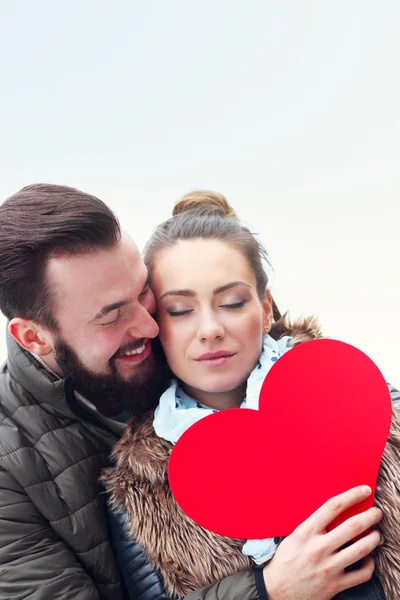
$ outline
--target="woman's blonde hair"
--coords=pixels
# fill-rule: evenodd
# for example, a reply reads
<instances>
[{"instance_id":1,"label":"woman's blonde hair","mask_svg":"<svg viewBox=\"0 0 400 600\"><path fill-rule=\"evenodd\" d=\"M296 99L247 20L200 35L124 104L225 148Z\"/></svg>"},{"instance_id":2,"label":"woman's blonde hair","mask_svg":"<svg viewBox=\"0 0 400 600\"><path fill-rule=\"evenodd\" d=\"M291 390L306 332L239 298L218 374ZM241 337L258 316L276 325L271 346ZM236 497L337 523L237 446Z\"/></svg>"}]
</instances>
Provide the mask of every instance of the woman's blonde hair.
<instances>
[{"instance_id":1,"label":"woman's blonde hair","mask_svg":"<svg viewBox=\"0 0 400 600\"><path fill-rule=\"evenodd\" d=\"M173 209L173 217L189 210L204 211L213 206L223 216L237 219L238 217L235 211L231 206L224 195L218 192L203 190L198 190L190 192L177 201Z\"/></svg>"}]
</instances>

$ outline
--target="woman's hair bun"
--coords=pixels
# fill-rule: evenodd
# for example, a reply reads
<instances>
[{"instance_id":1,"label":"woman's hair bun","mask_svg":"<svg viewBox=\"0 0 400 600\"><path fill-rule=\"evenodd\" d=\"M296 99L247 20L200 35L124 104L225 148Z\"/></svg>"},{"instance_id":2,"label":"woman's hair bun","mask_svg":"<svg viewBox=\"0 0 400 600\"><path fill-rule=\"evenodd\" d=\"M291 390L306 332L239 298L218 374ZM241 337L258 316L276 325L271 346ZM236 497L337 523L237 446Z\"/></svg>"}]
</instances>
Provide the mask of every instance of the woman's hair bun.
<instances>
[{"instance_id":1,"label":"woman's hair bun","mask_svg":"<svg viewBox=\"0 0 400 600\"><path fill-rule=\"evenodd\" d=\"M195 190L182 197L175 205L173 209L173 217L189 211L201 215L218 215L224 217L239 219L235 211L230 205L226 198L223 194L217 192L206 190Z\"/></svg>"}]
</instances>

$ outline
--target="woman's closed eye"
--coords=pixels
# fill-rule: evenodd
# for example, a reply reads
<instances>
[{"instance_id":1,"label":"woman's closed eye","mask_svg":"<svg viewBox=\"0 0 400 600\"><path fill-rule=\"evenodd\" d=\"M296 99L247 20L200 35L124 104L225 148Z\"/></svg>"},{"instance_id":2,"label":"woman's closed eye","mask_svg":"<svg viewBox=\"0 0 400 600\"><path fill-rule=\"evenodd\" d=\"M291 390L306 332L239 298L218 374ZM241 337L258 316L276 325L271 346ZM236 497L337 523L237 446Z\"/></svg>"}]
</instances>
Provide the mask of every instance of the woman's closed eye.
<instances>
[{"instance_id":1,"label":"woman's closed eye","mask_svg":"<svg viewBox=\"0 0 400 600\"><path fill-rule=\"evenodd\" d=\"M249 301L245 300L240 301L231 303L227 303L220 305L220 308L237 309L241 308Z\"/></svg>"},{"instance_id":2,"label":"woman's closed eye","mask_svg":"<svg viewBox=\"0 0 400 600\"><path fill-rule=\"evenodd\" d=\"M168 314L173 317L178 317L187 315L194 312L194 309L176 308L168 308L167 311ZM243 307L247 304L248 300L244 299L246 300L242 300L234 302L227 302L218 306L218 308L227 309L239 309Z\"/></svg>"},{"instance_id":3,"label":"woman's closed eye","mask_svg":"<svg viewBox=\"0 0 400 600\"><path fill-rule=\"evenodd\" d=\"M171 316L173 317L177 317L185 315L190 313L193 312L193 309L167 309L167 313Z\"/></svg>"}]
</instances>

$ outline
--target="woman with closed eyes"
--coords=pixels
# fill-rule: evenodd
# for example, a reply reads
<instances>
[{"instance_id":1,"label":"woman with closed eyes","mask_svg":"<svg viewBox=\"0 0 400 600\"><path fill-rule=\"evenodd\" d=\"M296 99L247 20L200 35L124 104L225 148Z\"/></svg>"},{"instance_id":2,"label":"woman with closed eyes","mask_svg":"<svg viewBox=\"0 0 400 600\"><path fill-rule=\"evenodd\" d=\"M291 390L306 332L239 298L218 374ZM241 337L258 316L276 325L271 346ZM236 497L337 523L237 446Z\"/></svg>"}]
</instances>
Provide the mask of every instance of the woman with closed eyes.
<instances>
[{"instance_id":1,"label":"woman with closed eyes","mask_svg":"<svg viewBox=\"0 0 400 600\"><path fill-rule=\"evenodd\" d=\"M376 526L382 518L382 511L375 507L350 519L328 533L326 528L342 511L364 499L372 491L364 486L350 490L329 501L284 540L241 540L224 538L201 528L182 512L171 495L167 475L168 460L173 445L190 425L212 412L235 407L257 408L259 391L266 374L279 357L298 343L322 336L313 318L292 325L280 316L270 294L263 262L267 257L263 247L249 230L240 223L233 210L222 195L210 192L195 192L183 198L175 207L173 217L157 227L147 245L144 256L158 305L157 317L162 348L173 376L155 411L132 420L114 452L115 466L105 473L104 480L112 501L110 519L121 568L131 599L158 600L181 598L190 600L329 600L333 598L375 600L387 599L394 600L393 589L400 585L400 578L393 566L400 556L396 535L389 524L399 506L400 483L392 477L399 457L399 439L393 431L389 448L385 453L377 500L386 505L382 528L385 544ZM378 547L376 560L381 582L373 572L375 563L370 554ZM394 410L393 423L397 428L399 421ZM392 481L389 493L384 478ZM351 540L364 533L355 543L348 545Z\"/></svg>"}]
</instances>

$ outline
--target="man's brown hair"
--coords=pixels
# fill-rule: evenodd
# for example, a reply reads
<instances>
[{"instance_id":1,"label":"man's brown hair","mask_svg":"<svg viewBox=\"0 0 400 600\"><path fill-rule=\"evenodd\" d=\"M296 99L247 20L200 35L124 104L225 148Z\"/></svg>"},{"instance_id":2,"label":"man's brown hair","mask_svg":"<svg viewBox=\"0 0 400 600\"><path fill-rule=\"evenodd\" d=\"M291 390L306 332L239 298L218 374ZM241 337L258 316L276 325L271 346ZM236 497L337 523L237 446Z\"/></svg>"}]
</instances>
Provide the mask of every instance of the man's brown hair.
<instances>
[{"instance_id":1,"label":"man's brown hair","mask_svg":"<svg viewBox=\"0 0 400 600\"><path fill-rule=\"evenodd\" d=\"M19 317L33 320L56 330L57 324L53 315L53 299L51 291L46 281L46 268L49 258L78 255L110 247L117 243L120 238L120 227L117 218L108 206L97 198L71 187L49 184L36 184L25 187L7 199L0 207L0 309L8 319Z\"/></svg>"}]
</instances>

